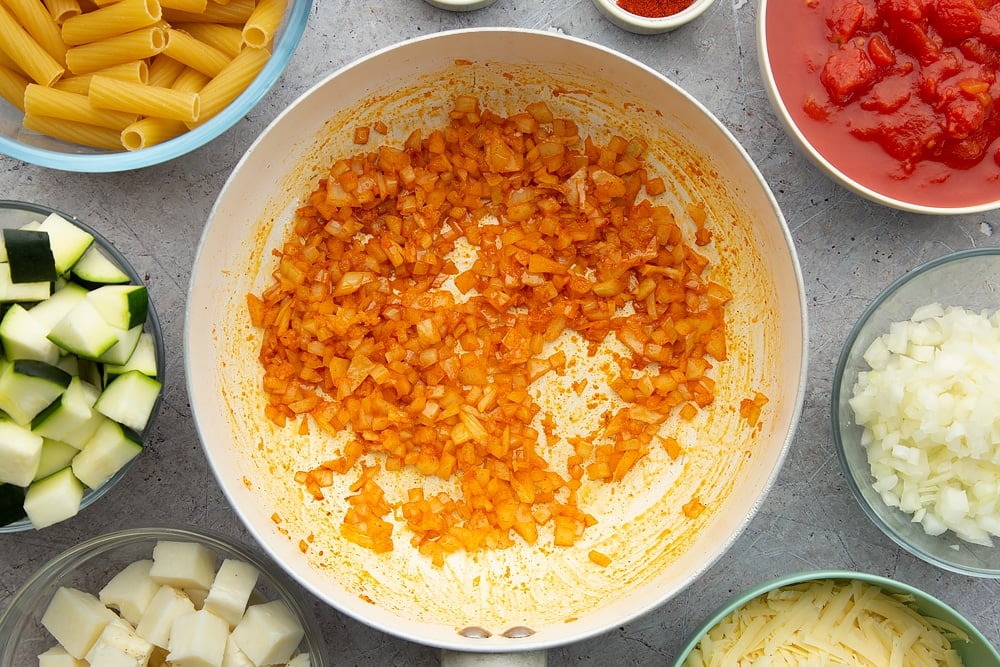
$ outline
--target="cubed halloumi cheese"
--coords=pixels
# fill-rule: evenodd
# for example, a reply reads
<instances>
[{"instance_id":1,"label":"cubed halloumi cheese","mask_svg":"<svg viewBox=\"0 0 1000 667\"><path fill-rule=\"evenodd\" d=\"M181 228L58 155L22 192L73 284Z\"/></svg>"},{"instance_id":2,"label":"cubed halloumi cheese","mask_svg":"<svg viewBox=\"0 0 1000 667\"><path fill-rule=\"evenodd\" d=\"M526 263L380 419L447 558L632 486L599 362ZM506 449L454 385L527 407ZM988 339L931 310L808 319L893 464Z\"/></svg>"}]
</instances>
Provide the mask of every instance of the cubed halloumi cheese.
<instances>
[{"instance_id":1,"label":"cubed halloumi cheese","mask_svg":"<svg viewBox=\"0 0 1000 667\"><path fill-rule=\"evenodd\" d=\"M209 591L204 589L184 589L185 594L190 598L196 609L201 609L203 607Z\"/></svg>"},{"instance_id":2,"label":"cubed halloumi cheese","mask_svg":"<svg viewBox=\"0 0 1000 667\"><path fill-rule=\"evenodd\" d=\"M134 626L138 623L150 602L161 586L149 576L153 560L143 559L131 563L114 576L101 590L98 596L102 603L113 609L117 609L123 618L128 621Z\"/></svg>"},{"instance_id":3,"label":"cubed halloumi cheese","mask_svg":"<svg viewBox=\"0 0 1000 667\"><path fill-rule=\"evenodd\" d=\"M311 660L309 654L305 653L301 653L292 657L288 662L286 667L311 667Z\"/></svg>"},{"instance_id":4,"label":"cubed halloumi cheese","mask_svg":"<svg viewBox=\"0 0 1000 667\"><path fill-rule=\"evenodd\" d=\"M205 601L204 608L222 618L227 622L230 627L235 627L241 619L256 585L259 575L257 568L247 562L233 559L225 559L220 566Z\"/></svg>"},{"instance_id":5,"label":"cubed halloumi cheese","mask_svg":"<svg viewBox=\"0 0 1000 667\"><path fill-rule=\"evenodd\" d=\"M168 646L171 625L177 617L189 612L195 611L193 603L182 591L171 586L164 585L159 588L147 607L142 618L136 626L136 633L154 645L163 648Z\"/></svg>"},{"instance_id":6,"label":"cubed halloumi cheese","mask_svg":"<svg viewBox=\"0 0 1000 667\"><path fill-rule=\"evenodd\" d=\"M38 667L88 667L87 662L83 660L75 658L67 652L63 646L57 644L42 653L38 657Z\"/></svg>"},{"instance_id":7,"label":"cubed halloumi cheese","mask_svg":"<svg viewBox=\"0 0 1000 667\"><path fill-rule=\"evenodd\" d=\"M226 645L229 635L229 628L226 621L206 610L196 610L177 617L173 622L170 635L167 660L178 667L221 667Z\"/></svg>"},{"instance_id":8,"label":"cubed halloumi cheese","mask_svg":"<svg viewBox=\"0 0 1000 667\"><path fill-rule=\"evenodd\" d=\"M108 623L86 657L87 662L94 667L108 665L121 665L125 667L146 667L154 646L136 633L132 625L123 618L119 617Z\"/></svg>"},{"instance_id":9,"label":"cubed halloumi cheese","mask_svg":"<svg viewBox=\"0 0 1000 667\"><path fill-rule=\"evenodd\" d=\"M292 656L304 635L304 631L295 616L283 601L276 600L263 604L252 605L247 608L242 619L233 630L232 637L236 644L251 661L258 665L268 665L284 663Z\"/></svg>"},{"instance_id":10,"label":"cubed halloumi cheese","mask_svg":"<svg viewBox=\"0 0 1000 667\"><path fill-rule=\"evenodd\" d=\"M106 608L96 596L73 588L59 587L44 612L41 622L57 642L62 645L71 656L78 659L83 659L94 644L107 624L118 618L114 612Z\"/></svg>"},{"instance_id":11,"label":"cubed halloumi cheese","mask_svg":"<svg viewBox=\"0 0 1000 667\"><path fill-rule=\"evenodd\" d=\"M160 540L153 548L153 565L150 572L151 578L162 585L169 585L179 589L209 589L215 577L216 556L212 550L198 543Z\"/></svg>"},{"instance_id":12,"label":"cubed halloumi cheese","mask_svg":"<svg viewBox=\"0 0 1000 667\"><path fill-rule=\"evenodd\" d=\"M257 667L242 651L236 644L231 635L227 639L225 650L221 667Z\"/></svg>"}]
</instances>

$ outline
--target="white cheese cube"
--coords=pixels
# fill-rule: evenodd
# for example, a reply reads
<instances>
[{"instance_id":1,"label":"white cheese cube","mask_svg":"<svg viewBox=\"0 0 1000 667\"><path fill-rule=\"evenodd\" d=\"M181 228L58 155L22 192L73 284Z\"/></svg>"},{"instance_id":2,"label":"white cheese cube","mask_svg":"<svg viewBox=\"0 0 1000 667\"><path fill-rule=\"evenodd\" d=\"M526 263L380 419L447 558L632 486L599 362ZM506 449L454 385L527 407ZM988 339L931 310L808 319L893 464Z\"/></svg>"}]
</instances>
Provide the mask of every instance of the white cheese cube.
<instances>
[{"instance_id":1,"label":"white cheese cube","mask_svg":"<svg viewBox=\"0 0 1000 667\"><path fill-rule=\"evenodd\" d=\"M222 618L232 627L236 626L242 617L259 576L258 570L252 565L243 561L231 559L225 559L219 568L211 588L205 601L204 608Z\"/></svg>"},{"instance_id":2,"label":"white cheese cube","mask_svg":"<svg viewBox=\"0 0 1000 667\"><path fill-rule=\"evenodd\" d=\"M136 633L154 645L163 648L167 648L169 640L171 625L177 617L189 612L195 611L193 603L182 591L171 586L161 586L148 605L142 618L136 626Z\"/></svg>"},{"instance_id":3,"label":"white cheese cube","mask_svg":"<svg viewBox=\"0 0 1000 667\"><path fill-rule=\"evenodd\" d=\"M96 596L73 588L59 587L44 612L41 622L57 642L62 645L71 656L78 659L83 659L94 644L107 624L118 617L104 606Z\"/></svg>"},{"instance_id":4,"label":"white cheese cube","mask_svg":"<svg viewBox=\"0 0 1000 667\"><path fill-rule=\"evenodd\" d=\"M227 639L225 650L221 667L257 667L242 651L235 643L230 635Z\"/></svg>"},{"instance_id":5,"label":"white cheese cube","mask_svg":"<svg viewBox=\"0 0 1000 667\"><path fill-rule=\"evenodd\" d=\"M169 585L179 589L209 589L215 577L216 556L212 550L198 543L160 540L153 548L153 564L149 576L162 585Z\"/></svg>"},{"instance_id":6,"label":"white cheese cube","mask_svg":"<svg viewBox=\"0 0 1000 667\"><path fill-rule=\"evenodd\" d=\"M126 667L146 667L153 648L152 644L136 634L135 629L124 619L118 618L107 624L86 657L87 662L92 666L115 665L122 665Z\"/></svg>"},{"instance_id":7,"label":"white cheese cube","mask_svg":"<svg viewBox=\"0 0 1000 667\"><path fill-rule=\"evenodd\" d=\"M311 667L311 660L309 654L305 653L301 653L296 655L288 662L286 667Z\"/></svg>"},{"instance_id":8,"label":"white cheese cube","mask_svg":"<svg viewBox=\"0 0 1000 667\"><path fill-rule=\"evenodd\" d=\"M102 603L111 608L117 609L123 618L130 622L133 626L139 622L147 606L161 586L148 575L154 561L146 559L131 563L114 576L101 590L98 596Z\"/></svg>"},{"instance_id":9,"label":"white cheese cube","mask_svg":"<svg viewBox=\"0 0 1000 667\"><path fill-rule=\"evenodd\" d=\"M223 619L205 610L196 610L178 617L174 621L170 634L168 660L174 667L221 667L230 628Z\"/></svg>"},{"instance_id":10,"label":"white cheese cube","mask_svg":"<svg viewBox=\"0 0 1000 667\"><path fill-rule=\"evenodd\" d=\"M247 657L256 665L271 665L286 662L295 651L304 635L304 631L295 616L282 600L274 601L248 607L243 618L232 632L232 638Z\"/></svg>"},{"instance_id":11,"label":"white cheese cube","mask_svg":"<svg viewBox=\"0 0 1000 667\"><path fill-rule=\"evenodd\" d=\"M38 667L88 667L86 661L75 658L67 652L65 648L60 645L56 645L38 655Z\"/></svg>"}]
</instances>

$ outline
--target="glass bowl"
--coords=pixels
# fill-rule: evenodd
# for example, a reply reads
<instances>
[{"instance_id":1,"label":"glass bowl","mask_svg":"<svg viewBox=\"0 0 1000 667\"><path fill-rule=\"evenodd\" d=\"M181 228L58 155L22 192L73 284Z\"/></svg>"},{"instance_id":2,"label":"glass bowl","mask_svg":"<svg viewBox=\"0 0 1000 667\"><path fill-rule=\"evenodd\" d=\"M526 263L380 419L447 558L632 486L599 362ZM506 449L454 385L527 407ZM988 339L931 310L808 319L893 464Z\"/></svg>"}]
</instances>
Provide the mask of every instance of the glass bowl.
<instances>
[{"instance_id":1,"label":"glass bowl","mask_svg":"<svg viewBox=\"0 0 1000 667\"><path fill-rule=\"evenodd\" d=\"M887 504L875 488L866 450L861 441L864 428L855 423L854 412L849 404L859 373L870 368L862 356L875 339L888 331L892 323L908 320L918 307L933 303L995 313L1000 307L1000 248L980 248L956 252L930 261L903 275L882 292L864 312L848 336L836 367L832 390L832 425L836 449L849 485L865 513L886 535L911 554L941 568L962 574L985 577L1000 577L1000 539L995 539L993 547L977 545L960 539L951 531L935 536L927 534L920 523L913 522L913 516Z\"/></svg>"},{"instance_id":2,"label":"glass bowl","mask_svg":"<svg viewBox=\"0 0 1000 667\"><path fill-rule=\"evenodd\" d=\"M18 201L0 200L0 229L18 227L35 220L41 220L52 213L56 213L92 235L95 243L101 251L128 275L133 284L145 284L140 275L131 265L125 256L113 246L111 242L93 228L73 216L42 205ZM152 334L158 370L157 379L163 384L166 357L161 326L151 298L148 305L147 318L144 329ZM128 473L138 457L134 457L98 489L86 489L81 502L80 510L87 508L103 496ZM0 534L30 530L35 527L26 517L17 521L0 526ZM162 402L163 392L161 391L145 429L146 434L150 433Z\"/></svg>"},{"instance_id":3,"label":"glass bowl","mask_svg":"<svg viewBox=\"0 0 1000 667\"><path fill-rule=\"evenodd\" d=\"M715 0L694 0L682 10L666 16L653 18L636 14L626 10L618 4L618 0L593 0L594 4L609 21L624 30L637 34L657 34L669 32L689 23L699 17L713 4Z\"/></svg>"},{"instance_id":4,"label":"glass bowl","mask_svg":"<svg viewBox=\"0 0 1000 667\"><path fill-rule=\"evenodd\" d=\"M285 70L302 36L309 16L312 0L288 0L282 24L275 35L270 57L260 72L237 98L215 116L192 129L170 140L134 151L109 151L54 139L22 128L22 111L0 98L0 152L22 161L50 168L72 172L97 173L128 171L162 163L193 151L213 140L234 125L259 103Z\"/></svg>"},{"instance_id":5,"label":"glass bowl","mask_svg":"<svg viewBox=\"0 0 1000 667\"><path fill-rule=\"evenodd\" d=\"M952 645L962 659L964 665L980 667L1000 667L1000 655L979 630L952 608L928 593L907 584L876 575L851 571L830 570L826 571L810 571L791 574L760 584L734 597L722 606L697 629L682 649L674 663L674 667L684 667L685 662L700 642L704 635L731 613L758 597L780 588L819 580L856 581L877 586L886 594L906 597L922 615L950 623L968 635L968 641L953 641Z\"/></svg>"},{"instance_id":6,"label":"glass bowl","mask_svg":"<svg viewBox=\"0 0 1000 667\"><path fill-rule=\"evenodd\" d=\"M137 560L152 558L153 547L161 540L198 543L214 551L218 557L216 565L224 558L244 560L257 568L260 574L255 591L266 601L280 600L286 604L298 620L305 632L298 650L309 655L312 667L324 667L330 664L319 629L305 599L274 564L260 556L257 551L232 538L209 530L186 527L149 527L122 530L98 536L76 545L50 561L33 574L14 596L0 618L0 667L19 667L37 663L37 655L56 643L39 621L58 587L73 587L96 595L104 584L127 565Z\"/></svg>"}]
</instances>

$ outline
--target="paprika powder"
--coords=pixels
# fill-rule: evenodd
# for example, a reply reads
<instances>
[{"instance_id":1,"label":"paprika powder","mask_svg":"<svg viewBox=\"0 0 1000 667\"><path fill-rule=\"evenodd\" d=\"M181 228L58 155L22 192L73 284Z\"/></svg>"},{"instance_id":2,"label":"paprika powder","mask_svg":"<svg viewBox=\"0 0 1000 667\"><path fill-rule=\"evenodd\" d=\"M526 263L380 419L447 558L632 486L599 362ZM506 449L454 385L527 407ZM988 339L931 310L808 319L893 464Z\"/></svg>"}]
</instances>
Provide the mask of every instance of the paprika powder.
<instances>
[{"instance_id":1,"label":"paprika powder","mask_svg":"<svg viewBox=\"0 0 1000 667\"><path fill-rule=\"evenodd\" d=\"M648 18L663 18L678 13L691 5L694 0L618 0L617 5L626 11L634 14Z\"/></svg>"}]
</instances>

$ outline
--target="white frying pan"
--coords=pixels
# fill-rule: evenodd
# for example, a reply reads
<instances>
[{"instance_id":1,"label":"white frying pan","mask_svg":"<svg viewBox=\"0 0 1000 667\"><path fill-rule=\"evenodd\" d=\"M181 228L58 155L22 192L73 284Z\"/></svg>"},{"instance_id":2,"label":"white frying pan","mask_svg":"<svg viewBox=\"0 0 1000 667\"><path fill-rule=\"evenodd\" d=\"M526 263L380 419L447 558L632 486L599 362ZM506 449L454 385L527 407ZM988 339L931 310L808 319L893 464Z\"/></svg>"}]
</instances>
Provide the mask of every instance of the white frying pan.
<instances>
[{"instance_id":1,"label":"white frying pan","mask_svg":"<svg viewBox=\"0 0 1000 667\"><path fill-rule=\"evenodd\" d=\"M472 652L544 660L544 649L601 633L660 605L691 584L727 550L758 509L785 456L801 409L806 371L806 321L801 274L788 229L767 185L738 143L699 103L655 72L629 58L590 43L550 33L503 29L444 32L379 51L324 79L281 114L247 152L224 187L206 225L192 275L185 345L191 404L207 457L236 512L269 554L310 591L339 610L388 633L445 649L450 660ZM280 245L292 215L334 156L354 154L353 128L380 120L391 128L387 141L400 142L415 128L442 124L454 94L477 94L483 106L503 114L522 111L528 103L545 99L557 114L575 118L584 134L606 139L612 133L647 138L653 164L672 181L662 201L678 210L692 200L706 203L715 240L709 251L716 280L731 287L736 297L727 307L729 360L716 367L717 401L691 423L667 423L686 450L678 461L654 450L621 484L584 486L579 500L599 520L573 548L557 548L543 536L536 545L474 555L453 554L441 568L413 551L402 528L393 553L376 555L342 539L338 530L353 474L338 478L322 504L307 499L292 475L334 455L337 439L276 428L264 417L257 356L259 339L246 314L245 295L266 285L274 264L270 249ZM557 412L562 435L589 432L590 411L570 400L557 382L540 387L546 408ZM738 416L739 402L759 391L770 399L755 429ZM421 482L405 474L379 479L389 498L401 500L407 487ZM695 520L685 518L680 507L696 494L708 509ZM577 370L596 384L604 381L599 364L580 364ZM612 564L601 569L587 558L592 548L611 556ZM307 554L298 544L311 535Z\"/></svg>"}]
</instances>

